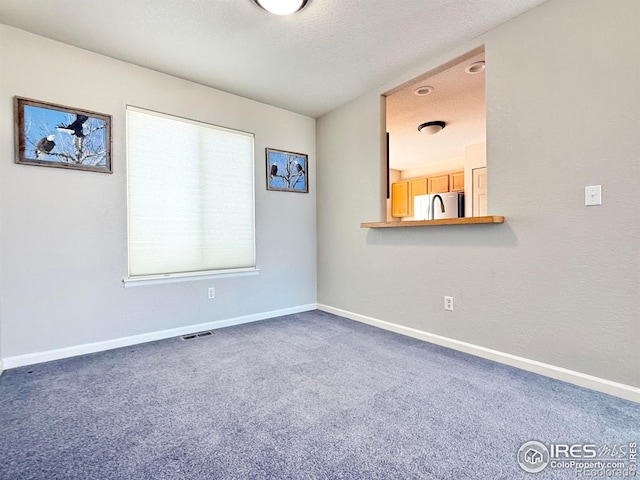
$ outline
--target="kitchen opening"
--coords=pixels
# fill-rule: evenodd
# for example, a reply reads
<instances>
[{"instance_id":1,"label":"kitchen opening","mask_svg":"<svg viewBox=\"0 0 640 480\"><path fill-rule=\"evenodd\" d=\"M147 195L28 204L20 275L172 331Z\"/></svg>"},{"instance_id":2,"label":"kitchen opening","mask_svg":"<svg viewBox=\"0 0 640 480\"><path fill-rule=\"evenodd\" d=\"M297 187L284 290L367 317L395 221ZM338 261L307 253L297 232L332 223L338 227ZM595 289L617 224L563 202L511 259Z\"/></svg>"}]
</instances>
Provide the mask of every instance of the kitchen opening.
<instances>
[{"instance_id":1,"label":"kitchen opening","mask_svg":"<svg viewBox=\"0 0 640 480\"><path fill-rule=\"evenodd\" d=\"M485 56L484 48L480 48L404 84L386 94L386 119L388 167L387 221L430 220L445 218L487 216L487 197Z\"/></svg>"}]
</instances>

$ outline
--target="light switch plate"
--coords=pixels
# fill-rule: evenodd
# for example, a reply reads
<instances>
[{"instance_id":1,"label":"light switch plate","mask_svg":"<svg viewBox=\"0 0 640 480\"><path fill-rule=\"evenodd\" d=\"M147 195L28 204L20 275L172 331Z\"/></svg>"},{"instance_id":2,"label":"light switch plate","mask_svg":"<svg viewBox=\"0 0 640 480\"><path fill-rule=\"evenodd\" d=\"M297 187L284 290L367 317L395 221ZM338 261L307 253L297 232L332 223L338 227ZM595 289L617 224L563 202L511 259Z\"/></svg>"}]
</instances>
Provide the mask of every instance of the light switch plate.
<instances>
[{"instance_id":1,"label":"light switch plate","mask_svg":"<svg viewBox=\"0 0 640 480\"><path fill-rule=\"evenodd\" d=\"M595 185L591 186L585 186L585 205L587 206L602 205L602 194L601 185Z\"/></svg>"}]
</instances>

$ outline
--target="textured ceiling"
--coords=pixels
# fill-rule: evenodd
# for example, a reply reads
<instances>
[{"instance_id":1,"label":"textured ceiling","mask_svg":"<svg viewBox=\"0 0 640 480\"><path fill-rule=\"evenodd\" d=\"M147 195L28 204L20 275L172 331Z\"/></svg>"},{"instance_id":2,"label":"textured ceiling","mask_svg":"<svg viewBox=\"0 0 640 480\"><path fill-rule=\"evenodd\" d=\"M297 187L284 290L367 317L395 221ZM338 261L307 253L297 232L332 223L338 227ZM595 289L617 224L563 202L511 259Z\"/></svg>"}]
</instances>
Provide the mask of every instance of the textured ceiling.
<instances>
[{"instance_id":1,"label":"textured ceiling","mask_svg":"<svg viewBox=\"0 0 640 480\"><path fill-rule=\"evenodd\" d=\"M0 22L72 45L313 117L318 117L367 91L390 82L417 64L475 37L539 4L545 0L310 0L303 11L288 17L270 15L249 0L0 0Z\"/></svg>"},{"instance_id":2,"label":"textured ceiling","mask_svg":"<svg viewBox=\"0 0 640 480\"><path fill-rule=\"evenodd\" d=\"M485 76L484 72L473 74L466 73L465 68L474 63L485 60L484 51L461 59L456 63L432 75L426 75L403 86L387 97L387 109L386 126L389 133L390 153L390 167L399 170L419 168L429 163L460 158L462 166L466 146L486 141L486 123ZM444 121L447 126L434 136L419 132L417 128L420 124L431 121ZM422 86L433 86L433 92L424 96L415 95L415 90Z\"/></svg>"}]
</instances>

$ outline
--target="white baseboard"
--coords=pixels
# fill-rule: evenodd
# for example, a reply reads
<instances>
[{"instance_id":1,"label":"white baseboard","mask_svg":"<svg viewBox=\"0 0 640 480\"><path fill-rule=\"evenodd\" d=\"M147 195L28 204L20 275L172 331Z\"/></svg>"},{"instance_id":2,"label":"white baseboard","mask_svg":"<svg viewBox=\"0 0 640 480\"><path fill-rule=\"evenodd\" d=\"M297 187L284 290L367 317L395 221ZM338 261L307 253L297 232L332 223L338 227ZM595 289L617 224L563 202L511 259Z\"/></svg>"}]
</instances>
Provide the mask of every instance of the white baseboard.
<instances>
[{"instance_id":1,"label":"white baseboard","mask_svg":"<svg viewBox=\"0 0 640 480\"><path fill-rule=\"evenodd\" d=\"M640 388L635 387L615 382L533 360L509 354L453 339L429 333L340 309L318 303L317 309L383 329L463 352L559 380L635 402L640 403Z\"/></svg>"},{"instance_id":2,"label":"white baseboard","mask_svg":"<svg viewBox=\"0 0 640 480\"><path fill-rule=\"evenodd\" d=\"M4 364L2 359L0 359L0 374L1 376L4 371Z\"/></svg>"},{"instance_id":3,"label":"white baseboard","mask_svg":"<svg viewBox=\"0 0 640 480\"><path fill-rule=\"evenodd\" d=\"M284 309L198 324L114 339L110 340L74 346L53 350L4 358L0 362L0 367L4 364L4 368L8 369L92 353L175 337L183 335L268 319L317 309L317 304L308 304Z\"/></svg>"}]
</instances>

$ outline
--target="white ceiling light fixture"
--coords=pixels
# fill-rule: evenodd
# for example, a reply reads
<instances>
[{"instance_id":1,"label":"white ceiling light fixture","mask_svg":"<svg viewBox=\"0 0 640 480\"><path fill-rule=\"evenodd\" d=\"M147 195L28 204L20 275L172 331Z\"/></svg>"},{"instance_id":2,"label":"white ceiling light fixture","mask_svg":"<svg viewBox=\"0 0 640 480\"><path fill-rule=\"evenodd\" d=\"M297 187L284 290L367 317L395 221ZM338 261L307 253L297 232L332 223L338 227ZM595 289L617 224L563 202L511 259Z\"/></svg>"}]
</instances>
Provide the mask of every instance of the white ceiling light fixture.
<instances>
[{"instance_id":1,"label":"white ceiling light fixture","mask_svg":"<svg viewBox=\"0 0 640 480\"><path fill-rule=\"evenodd\" d=\"M424 96L429 94L433 92L434 91L434 87L430 86L420 86L413 92L417 95L420 96Z\"/></svg>"},{"instance_id":2,"label":"white ceiling light fixture","mask_svg":"<svg viewBox=\"0 0 640 480\"><path fill-rule=\"evenodd\" d=\"M446 123L442 121L433 121L427 122L422 124L418 126L418 131L425 134L429 135L433 135L438 133L446 127Z\"/></svg>"},{"instance_id":3,"label":"white ceiling light fixture","mask_svg":"<svg viewBox=\"0 0 640 480\"><path fill-rule=\"evenodd\" d=\"M254 0L260 7L269 12L278 15L288 15L296 12L302 9L306 5L308 0Z\"/></svg>"},{"instance_id":4,"label":"white ceiling light fixture","mask_svg":"<svg viewBox=\"0 0 640 480\"><path fill-rule=\"evenodd\" d=\"M485 61L479 61L474 63L473 63L465 68L465 71L470 74L475 74L480 73L484 71L486 67L485 65Z\"/></svg>"}]
</instances>

